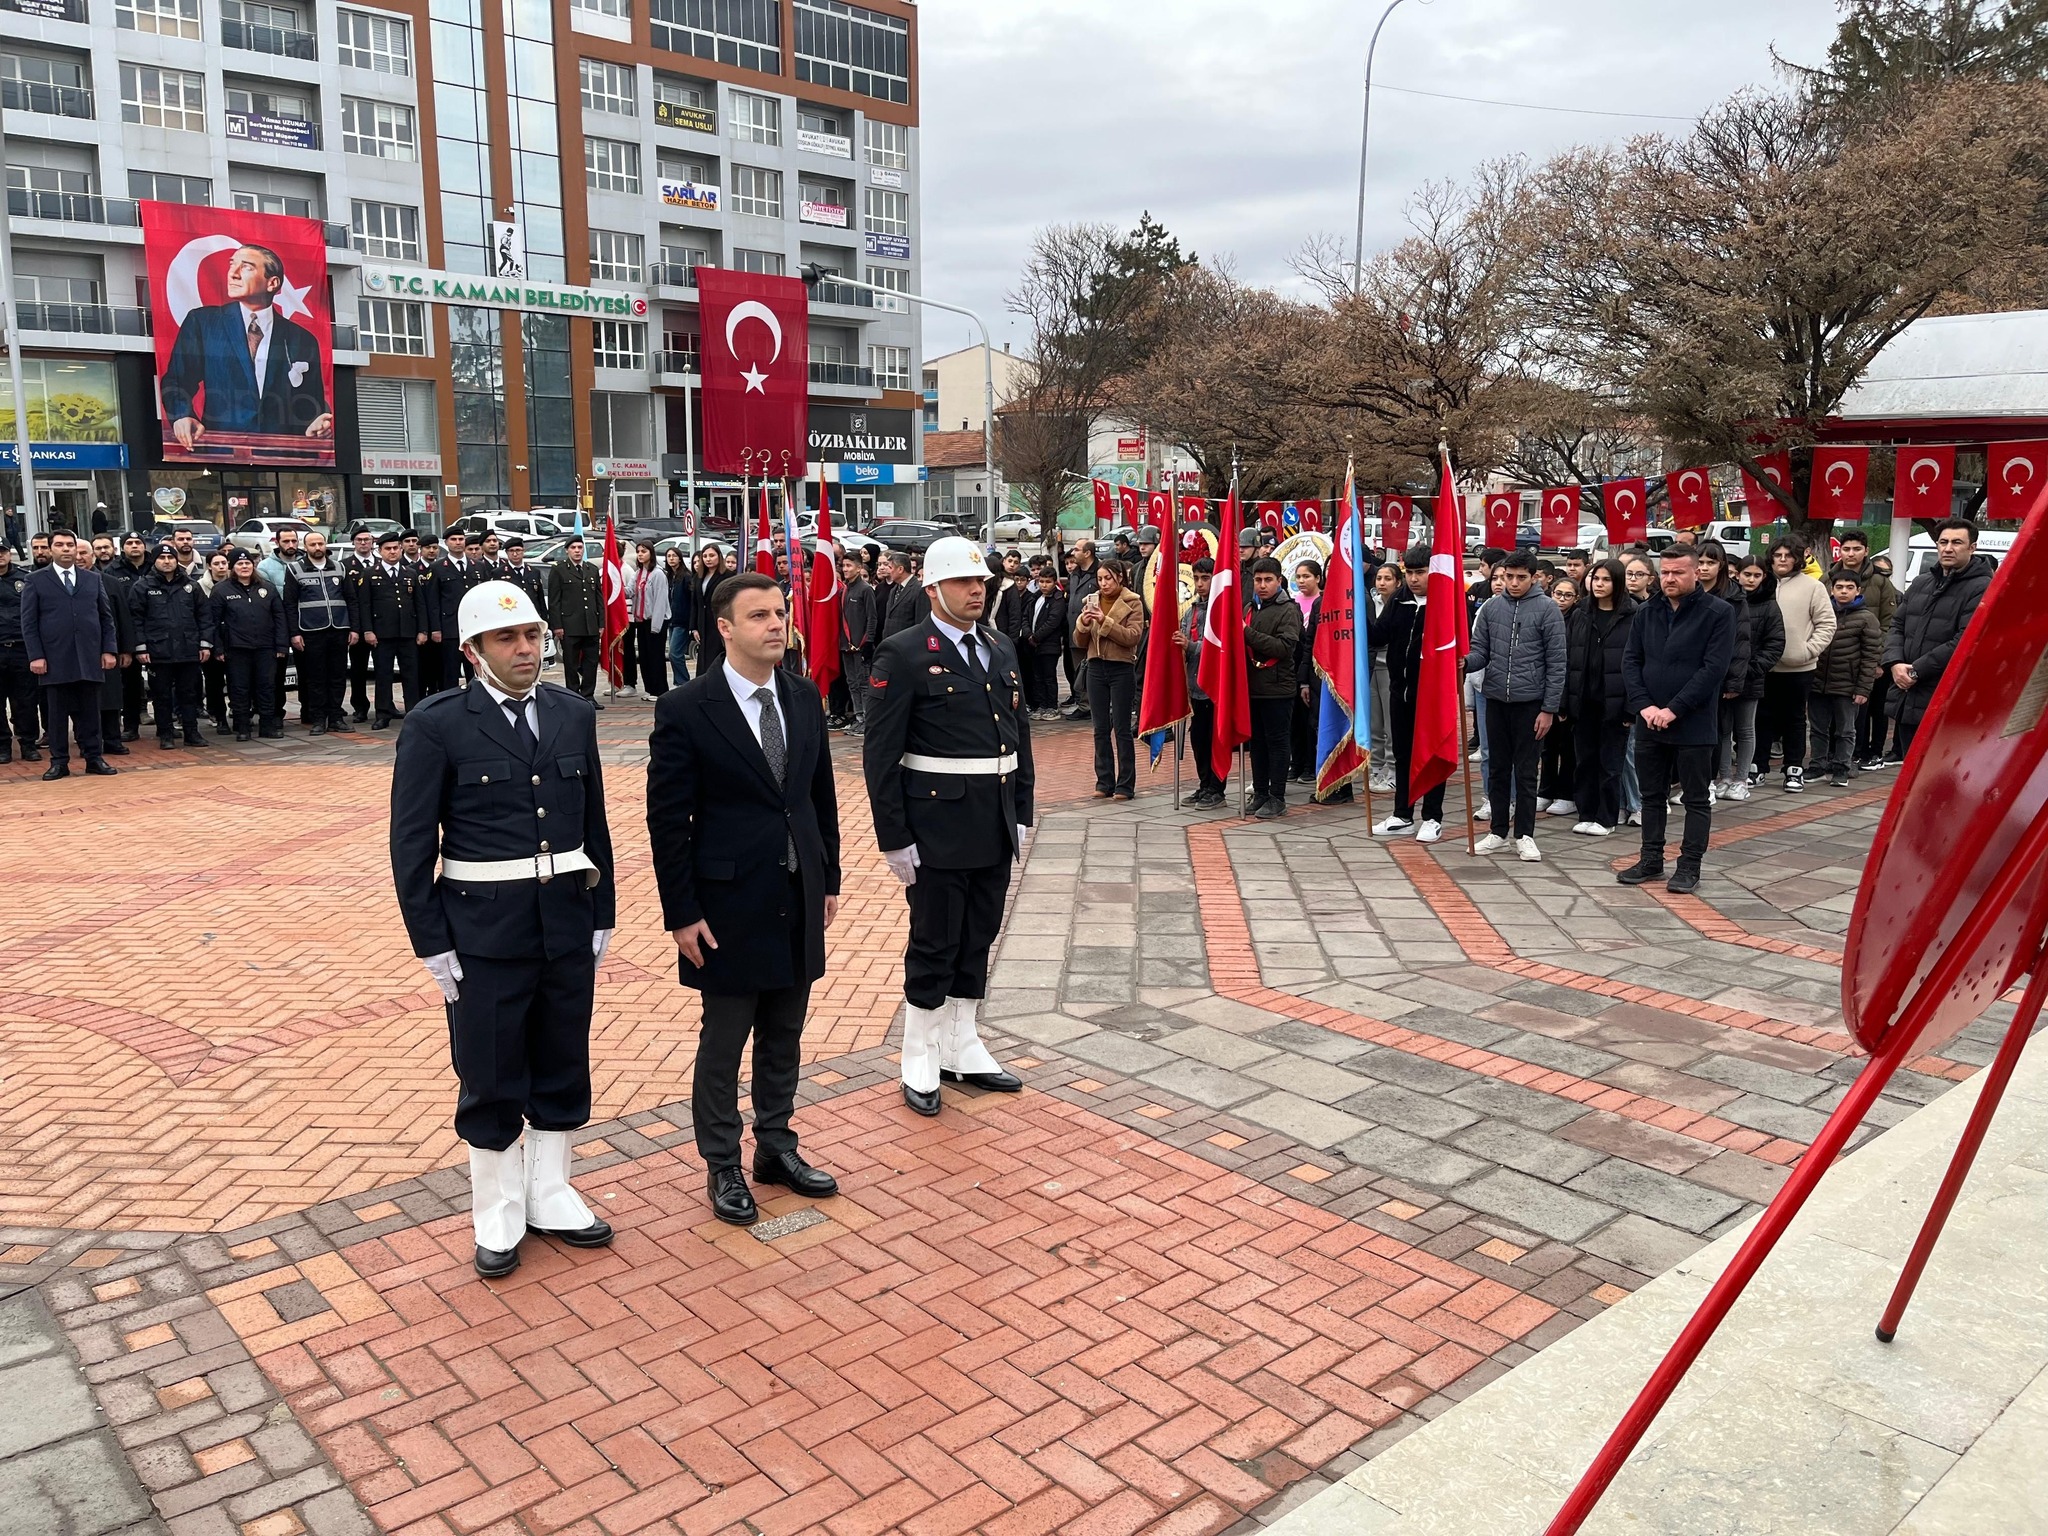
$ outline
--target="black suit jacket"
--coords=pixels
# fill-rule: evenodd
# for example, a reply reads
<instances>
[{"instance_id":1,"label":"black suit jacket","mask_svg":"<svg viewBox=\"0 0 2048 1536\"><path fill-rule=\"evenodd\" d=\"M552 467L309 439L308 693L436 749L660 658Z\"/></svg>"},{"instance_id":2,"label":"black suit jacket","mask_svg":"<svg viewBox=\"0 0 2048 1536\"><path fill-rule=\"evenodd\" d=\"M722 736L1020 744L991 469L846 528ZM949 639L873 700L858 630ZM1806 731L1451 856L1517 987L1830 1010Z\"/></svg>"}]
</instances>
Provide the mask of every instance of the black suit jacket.
<instances>
[{"instance_id":1,"label":"black suit jacket","mask_svg":"<svg viewBox=\"0 0 2048 1536\"><path fill-rule=\"evenodd\" d=\"M778 785L721 667L713 667L659 699L647 773L648 827L665 928L671 931L705 920L717 944L701 968L677 957L682 984L712 994L745 994L814 982L826 971L824 900L841 889L839 817L822 707L816 689L778 669L773 680L788 735L785 777ZM782 861L791 838L797 848L797 892Z\"/></svg>"},{"instance_id":2,"label":"black suit jacket","mask_svg":"<svg viewBox=\"0 0 2048 1536\"><path fill-rule=\"evenodd\" d=\"M103 681L102 654L119 654L118 637L107 590L98 572L74 569L73 588L67 593L60 569L54 564L31 571L21 595L21 623L28 660L47 662L47 671L36 680L45 686Z\"/></svg>"},{"instance_id":3,"label":"black suit jacket","mask_svg":"<svg viewBox=\"0 0 2048 1536\"><path fill-rule=\"evenodd\" d=\"M314 420L328 412L318 342L311 332L274 311L263 387L260 393L247 346L247 314L238 302L192 309L181 325L161 385L165 421L191 416L214 431L303 435Z\"/></svg>"}]
</instances>

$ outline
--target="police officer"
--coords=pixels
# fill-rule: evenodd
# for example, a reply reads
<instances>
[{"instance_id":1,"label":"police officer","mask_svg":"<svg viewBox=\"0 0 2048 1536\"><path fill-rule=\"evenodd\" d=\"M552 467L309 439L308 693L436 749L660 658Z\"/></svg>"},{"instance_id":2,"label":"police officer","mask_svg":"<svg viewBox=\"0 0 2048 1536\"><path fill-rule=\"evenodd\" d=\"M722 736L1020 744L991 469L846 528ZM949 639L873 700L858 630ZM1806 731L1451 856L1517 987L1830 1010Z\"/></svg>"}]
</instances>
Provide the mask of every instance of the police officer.
<instances>
[{"instance_id":1,"label":"police officer","mask_svg":"<svg viewBox=\"0 0 2048 1536\"><path fill-rule=\"evenodd\" d=\"M416 705L420 698L419 655L429 632L426 600L415 574L400 562L400 537L389 530L377 540L378 559L358 576L354 594L354 628L362 635L373 659L376 710L372 729L381 730ZM394 671L403 683L406 711L397 710L393 700L392 683Z\"/></svg>"},{"instance_id":2,"label":"police officer","mask_svg":"<svg viewBox=\"0 0 2048 1536\"><path fill-rule=\"evenodd\" d=\"M990 572L980 549L967 538L949 537L934 542L925 556L924 588L931 601L929 617L880 643L874 658L863 758L876 835L891 870L906 887L911 916L904 988L907 1003L901 1066L904 1098L920 1115L939 1113L941 1078L1001 1092L1019 1092L1021 1081L1001 1068L977 1036L976 1011L985 993L989 956L1000 926L1012 861L1021 857L1033 816L1033 769L1021 667L1011 640L981 622Z\"/></svg>"},{"instance_id":3,"label":"police officer","mask_svg":"<svg viewBox=\"0 0 2048 1536\"><path fill-rule=\"evenodd\" d=\"M457 630L476 684L436 694L408 717L398 741L391 795L391 860L408 939L447 999L453 1062L460 1084L454 1129L469 1146L477 1274L494 1279L517 1268L519 1242L529 1230L589 1249L610 1244L613 1230L591 1212L569 1184L570 1134L588 1122L591 1106L589 1039L595 976L616 922L613 867L593 709L572 691L539 681L543 633L538 610L510 583L485 582L464 597Z\"/></svg>"},{"instance_id":4,"label":"police officer","mask_svg":"<svg viewBox=\"0 0 2048 1536\"><path fill-rule=\"evenodd\" d=\"M340 563L329 557L324 536L317 530L307 535L305 553L287 563L283 595L290 645L296 655L302 712L312 736L347 730L345 679L349 648L359 637L353 630L348 576Z\"/></svg>"},{"instance_id":5,"label":"police officer","mask_svg":"<svg viewBox=\"0 0 2048 1536\"><path fill-rule=\"evenodd\" d=\"M30 572L14 566L12 546L0 540L0 763L12 762L13 740L18 739L23 762L40 761L36 682L31 670L21 622L21 597ZM8 735L11 714L13 738Z\"/></svg>"}]
</instances>

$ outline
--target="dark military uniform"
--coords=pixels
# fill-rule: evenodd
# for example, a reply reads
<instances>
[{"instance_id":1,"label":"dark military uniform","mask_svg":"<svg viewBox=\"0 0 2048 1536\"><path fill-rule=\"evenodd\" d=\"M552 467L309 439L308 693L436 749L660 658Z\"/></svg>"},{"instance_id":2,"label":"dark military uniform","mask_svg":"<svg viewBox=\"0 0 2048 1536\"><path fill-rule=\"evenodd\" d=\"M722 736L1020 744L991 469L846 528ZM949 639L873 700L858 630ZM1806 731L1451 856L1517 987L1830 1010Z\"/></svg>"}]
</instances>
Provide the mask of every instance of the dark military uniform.
<instances>
[{"instance_id":1,"label":"dark military uniform","mask_svg":"<svg viewBox=\"0 0 2048 1536\"><path fill-rule=\"evenodd\" d=\"M368 717L369 705L368 691L372 649L358 629L358 638L349 648L348 671L350 700L355 721L361 722ZM349 594L350 626L353 630L354 594L357 584L376 561L374 554L366 561L351 550L339 556L345 578L344 587Z\"/></svg>"},{"instance_id":2,"label":"dark military uniform","mask_svg":"<svg viewBox=\"0 0 2048 1536\"><path fill-rule=\"evenodd\" d=\"M873 662L864 750L865 775L878 841L884 852L916 845L919 861L916 881L907 888L911 916L904 993L914 1007L937 1010L950 998L979 999L985 995L990 951L998 932L1012 863L1021 853L1019 829L1032 823L1034 775L1021 667L1012 641L984 623L975 630L985 665L970 665L957 642L928 618L880 643Z\"/></svg>"},{"instance_id":3,"label":"dark military uniform","mask_svg":"<svg viewBox=\"0 0 2048 1536\"><path fill-rule=\"evenodd\" d=\"M615 927L615 889L593 708L569 690L543 683L537 688L538 729L529 740L483 684L435 694L408 716L398 742L391 795L391 857L398 898L414 952L423 958L454 952L463 966L458 998L449 1008L454 1065L462 1086L454 1129L471 1146L503 1151L519 1140L524 1122L546 1131L570 1131L586 1123L590 1112L589 1033L595 981L594 932Z\"/></svg>"},{"instance_id":4,"label":"dark military uniform","mask_svg":"<svg viewBox=\"0 0 2048 1536\"><path fill-rule=\"evenodd\" d=\"M11 761L12 747L8 733L8 716L12 716L12 729L26 760L32 760L40 734L36 697L37 687L24 640L21 622L21 595L27 583L29 568L19 563L11 563L5 576L0 578L0 762Z\"/></svg>"},{"instance_id":5,"label":"dark military uniform","mask_svg":"<svg viewBox=\"0 0 2048 1536\"><path fill-rule=\"evenodd\" d=\"M605 610L601 573L598 564L586 558L580 565L565 559L553 566L548 579L546 611L550 627L561 632L562 658L566 685L589 699L595 694Z\"/></svg>"},{"instance_id":6,"label":"dark military uniform","mask_svg":"<svg viewBox=\"0 0 2048 1536\"><path fill-rule=\"evenodd\" d=\"M359 571L354 588L354 628L366 637L374 635L378 643L370 648L375 684L375 726L382 729L398 713L391 694L394 670L403 684L407 712L420 700L419 639L431 630L424 596L414 571L401 563L391 572L379 561Z\"/></svg>"},{"instance_id":7,"label":"dark military uniform","mask_svg":"<svg viewBox=\"0 0 2048 1536\"><path fill-rule=\"evenodd\" d=\"M522 563L516 566L507 564L498 578L510 582L524 591L533 602L545 626L551 626L547 601L547 571L545 567Z\"/></svg>"}]
</instances>

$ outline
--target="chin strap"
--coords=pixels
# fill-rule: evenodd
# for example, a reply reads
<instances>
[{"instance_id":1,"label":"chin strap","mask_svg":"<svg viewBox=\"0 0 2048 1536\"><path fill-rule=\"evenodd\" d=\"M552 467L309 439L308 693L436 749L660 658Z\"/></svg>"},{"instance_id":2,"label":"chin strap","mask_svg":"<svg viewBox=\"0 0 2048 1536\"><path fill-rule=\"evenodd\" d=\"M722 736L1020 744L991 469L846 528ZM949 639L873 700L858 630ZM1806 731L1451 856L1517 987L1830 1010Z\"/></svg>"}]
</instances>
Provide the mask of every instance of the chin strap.
<instances>
[{"instance_id":1,"label":"chin strap","mask_svg":"<svg viewBox=\"0 0 2048 1536\"><path fill-rule=\"evenodd\" d=\"M462 647L463 653L483 680L516 702L523 704L537 691L538 681L524 693L520 693L498 676L480 651L473 644L465 643Z\"/></svg>"}]
</instances>

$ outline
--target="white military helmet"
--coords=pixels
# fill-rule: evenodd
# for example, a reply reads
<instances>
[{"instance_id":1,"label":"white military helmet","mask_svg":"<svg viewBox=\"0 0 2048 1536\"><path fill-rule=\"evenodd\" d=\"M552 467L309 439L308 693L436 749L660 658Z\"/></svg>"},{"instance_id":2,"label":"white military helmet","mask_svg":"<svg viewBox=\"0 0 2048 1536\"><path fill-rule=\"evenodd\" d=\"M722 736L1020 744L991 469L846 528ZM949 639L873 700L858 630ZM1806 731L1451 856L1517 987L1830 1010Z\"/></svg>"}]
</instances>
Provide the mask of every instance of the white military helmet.
<instances>
[{"instance_id":1,"label":"white military helmet","mask_svg":"<svg viewBox=\"0 0 2048 1536\"><path fill-rule=\"evenodd\" d=\"M460 642L466 643L483 633L526 625L538 625L543 622L528 593L514 583L495 580L481 583L462 598L458 611L458 635Z\"/></svg>"},{"instance_id":2,"label":"white military helmet","mask_svg":"<svg viewBox=\"0 0 2048 1536\"><path fill-rule=\"evenodd\" d=\"M922 579L927 586L951 579L964 578L987 579L993 574L980 547L965 537L949 536L934 541L925 552Z\"/></svg>"}]
</instances>

